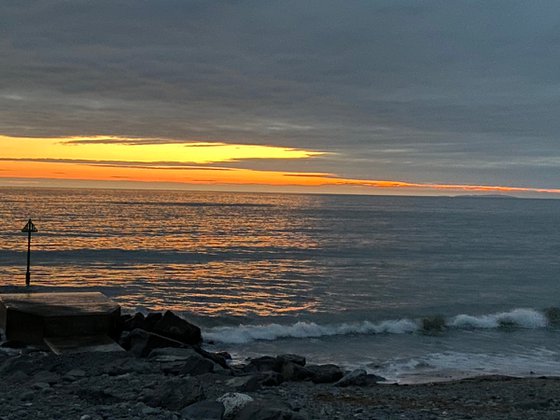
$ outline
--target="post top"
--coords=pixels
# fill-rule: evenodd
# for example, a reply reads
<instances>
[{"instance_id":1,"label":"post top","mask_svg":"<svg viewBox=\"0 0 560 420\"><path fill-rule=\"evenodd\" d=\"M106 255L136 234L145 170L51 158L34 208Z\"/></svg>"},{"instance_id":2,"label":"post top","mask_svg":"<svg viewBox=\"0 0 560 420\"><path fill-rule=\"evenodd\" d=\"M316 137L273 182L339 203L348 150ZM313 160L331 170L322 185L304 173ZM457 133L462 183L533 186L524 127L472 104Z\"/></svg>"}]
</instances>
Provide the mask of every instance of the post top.
<instances>
[{"instance_id":1,"label":"post top","mask_svg":"<svg viewBox=\"0 0 560 420\"><path fill-rule=\"evenodd\" d=\"M38 231L33 223L31 219L29 219L27 223L22 230L22 232L38 232Z\"/></svg>"}]
</instances>

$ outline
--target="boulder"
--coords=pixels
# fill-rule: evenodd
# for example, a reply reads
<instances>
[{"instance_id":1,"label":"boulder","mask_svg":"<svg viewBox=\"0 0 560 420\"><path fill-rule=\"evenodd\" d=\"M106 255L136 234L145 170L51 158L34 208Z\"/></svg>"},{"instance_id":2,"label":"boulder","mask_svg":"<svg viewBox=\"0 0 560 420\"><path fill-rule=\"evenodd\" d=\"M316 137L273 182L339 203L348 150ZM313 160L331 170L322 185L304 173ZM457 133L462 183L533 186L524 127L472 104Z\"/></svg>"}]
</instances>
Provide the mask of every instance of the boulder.
<instances>
[{"instance_id":1,"label":"boulder","mask_svg":"<svg viewBox=\"0 0 560 420\"><path fill-rule=\"evenodd\" d=\"M440 315L428 317L422 319L422 333L429 335L437 335L443 332L446 328L446 322L444 317Z\"/></svg>"},{"instance_id":2,"label":"boulder","mask_svg":"<svg viewBox=\"0 0 560 420\"><path fill-rule=\"evenodd\" d=\"M263 372L256 375L261 386L277 386L281 384L284 380L281 374L280 374L276 372Z\"/></svg>"},{"instance_id":3,"label":"boulder","mask_svg":"<svg viewBox=\"0 0 560 420\"><path fill-rule=\"evenodd\" d=\"M263 356L256 358L250 359L249 363L244 370L251 372L255 372L274 371L279 372L281 367L275 357L267 356Z\"/></svg>"},{"instance_id":4,"label":"boulder","mask_svg":"<svg viewBox=\"0 0 560 420\"><path fill-rule=\"evenodd\" d=\"M189 359L193 357L202 358L202 356L193 349L189 347L167 347L165 348L157 348L151 351L148 357L151 361L165 362L184 361Z\"/></svg>"},{"instance_id":5,"label":"boulder","mask_svg":"<svg viewBox=\"0 0 560 420\"><path fill-rule=\"evenodd\" d=\"M166 373L186 375L197 375L214 372L215 363L199 354L194 349L188 348L159 348L151 351L149 355L149 359L154 361L161 362L161 368Z\"/></svg>"},{"instance_id":6,"label":"boulder","mask_svg":"<svg viewBox=\"0 0 560 420\"><path fill-rule=\"evenodd\" d=\"M306 361L305 357L293 354L286 354L282 355L278 355L276 358L277 363L281 365L283 365L287 363L292 363L297 365L304 366L306 365Z\"/></svg>"},{"instance_id":7,"label":"boulder","mask_svg":"<svg viewBox=\"0 0 560 420\"><path fill-rule=\"evenodd\" d=\"M281 371L281 375L284 381L303 381L312 378L312 373L302 365L291 362L287 362L282 365Z\"/></svg>"},{"instance_id":8,"label":"boulder","mask_svg":"<svg viewBox=\"0 0 560 420\"><path fill-rule=\"evenodd\" d=\"M47 383L51 385L57 383L61 382L61 376L53 372L48 371L44 370L40 370L42 371L36 372L33 376L33 382Z\"/></svg>"},{"instance_id":9,"label":"boulder","mask_svg":"<svg viewBox=\"0 0 560 420\"><path fill-rule=\"evenodd\" d=\"M313 382L317 384L322 383L331 383L335 382L339 380L344 376L344 372L339 366L332 364L327 364L323 365L309 365L306 367L307 371L311 374L310 378Z\"/></svg>"},{"instance_id":10,"label":"boulder","mask_svg":"<svg viewBox=\"0 0 560 420\"><path fill-rule=\"evenodd\" d=\"M181 418L187 420L221 420L223 417L225 409L223 404L221 402L209 400L204 400L188 406L181 411Z\"/></svg>"},{"instance_id":11,"label":"boulder","mask_svg":"<svg viewBox=\"0 0 560 420\"><path fill-rule=\"evenodd\" d=\"M305 420L308 418L302 414L293 411L286 407L275 404L268 401L267 402L261 401L254 401L245 405L234 417L235 420Z\"/></svg>"},{"instance_id":12,"label":"boulder","mask_svg":"<svg viewBox=\"0 0 560 420\"><path fill-rule=\"evenodd\" d=\"M9 340L4 342L0 343L0 348L17 349L21 349L26 348L27 344L20 341L14 340Z\"/></svg>"},{"instance_id":13,"label":"boulder","mask_svg":"<svg viewBox=\"0 0 560 420\"><path fill-rule=\"evenodd\" d=\"M221 352L215 353L206 351L198 346L193 346L193 349L204 357L209 359L220 366L225 369L229 369L229 366L227 360L231 360L231 355L226 352Z\"/></svg>"},{"instance_id":14,"label":"boulder","mask_svg":"<svg viewBox=\"0 0 560 420\"><path fill-rule=\"evenodd\" d=\"M187 344L196 345L202 342L201 332L200 328L179 317L170 311L166 311L161 318L155 323L151 329L152 332L181 342Z\"/></svg>"},{"instance_id":15,"label":"boulder","mask_svg":"<svg viewBox=\"0 0 560 420\"><path fill-rule=\"evenodd\" d=\"M163 315L159 312L151 312L146 315L146 316L144 320L143 329L154 332L154 327L158 321L159 322L163 317Z\"/></svg>"},{"instance_id":16,"label":"boulder","mask_svg":"<svg viewBox=\"0 0 560 420\"><path fill-rule=\"evenodd\" d=\"M132 353L138 357L145 357L149 355L151 351L157 348L174 347L182 347L184 343L163 336L140 329L135 329L128 334L124 348L128 348Z\"/></svg>"},{"instance_id":17,"label":"boulder","mask_svg":"<svg viewBox=\"0 0 560 420\"><path fill-rule=\"evenodd\" d=\"M221 402L224 406L224 419L231 419L244 407L251 402L254 401L253 398L248 395L240 393L227 393L216 399L216 401Z\"/></svg>"},{"instance_id":18,"label":"boulder","mask_svg":"<svg viewBox=\"0 0 560 420\"><path fill-rule=\"evenodd\" d=\"M349 373L344 376L337 382L333 385L340 387L357 386L361 386L368 385L368 377L367 372L363 369L356 369Z\"/></svg>"},{"instance_id":19,"label":"boulder","mask_svg":"<svg viewBox=\"0 0 560 420\"><path fill-rule=\"evenodd\" d=\"M238 391L245 392L252 392L256 391L264 386L279 386L283 381L282 376L276 372L268 371L266 372L260 372L250 375L241 376L235 377L227 381L226 384L234 388Z\"/></svg>"},{"instance_id":20,"label":"boulder","mask_svg":"<svg viewBox=\"0 0 560 420\"><path fill-rule=\"evenodd\" d=\"M116 376L133 373L140 374L155 373L159 370L157 366L144 360L130 356L128 357L120 357L105 363L98 367L99 374L106 374L110 376Z\"/></svg>"},{"instance_id":21,"label":"boulder","mask_svg":"<svg viewBox=\"0 0 560 420\"><path fill-rule=\"evenodd\" d=\"M168 380L160 384L146 394L145 403L151 407L160 407L174 411L179 411L192 404L203 399L204 395L201 385L196 381L192 379L181 379L179 380Z\"/></svg>"},{"instance_id":22,"label":"boulder","mask_svg":"<svg viewBox=\"0 0 560 420\"><path fill-rule=\"evenodd\" d=\"M121 316L120 321L122 331L131 331L138 328L144 329L144 325L145 317L142 313L137 313L133 316L126 314Z\"/></svg>"}]
</instances>

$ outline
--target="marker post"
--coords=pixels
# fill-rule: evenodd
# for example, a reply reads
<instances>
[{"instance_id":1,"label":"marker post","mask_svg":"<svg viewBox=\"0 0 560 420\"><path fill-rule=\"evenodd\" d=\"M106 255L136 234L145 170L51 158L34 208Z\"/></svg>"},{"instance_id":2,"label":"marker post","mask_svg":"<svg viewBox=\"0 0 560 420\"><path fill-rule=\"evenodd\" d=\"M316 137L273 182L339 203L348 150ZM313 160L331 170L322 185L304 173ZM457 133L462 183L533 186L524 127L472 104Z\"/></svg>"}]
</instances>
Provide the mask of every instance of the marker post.
<instances>
[{"instance_id":1,"label":"marker post","mask_svg":"<svg viewBox=\"0 0 560 420\"><path fill-rule=\"evenodd\" d=\"M26 282L26 286L29 287L30 285L30 263L31 243L31 239L32 233L38 232L38 231L33 223L31 219L29 219L27 223L22 230L22 232L24 232L28 233L28 238L27 261Z\"/></svg>"}]
</instances>

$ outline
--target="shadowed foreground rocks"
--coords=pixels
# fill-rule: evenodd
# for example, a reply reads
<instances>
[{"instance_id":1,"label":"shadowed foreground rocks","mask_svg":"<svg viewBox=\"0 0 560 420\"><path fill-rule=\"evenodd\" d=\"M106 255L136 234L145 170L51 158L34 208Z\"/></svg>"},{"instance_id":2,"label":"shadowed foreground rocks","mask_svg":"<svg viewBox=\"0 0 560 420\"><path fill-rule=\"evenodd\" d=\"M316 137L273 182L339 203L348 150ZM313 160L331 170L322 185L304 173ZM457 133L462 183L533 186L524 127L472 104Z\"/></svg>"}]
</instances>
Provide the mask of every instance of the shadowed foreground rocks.
<instances>
[{"instance_id":1,"label":"shadowed foreground rocks","mask_svg":"<svg viewBox=\"0 0 560 420\"><path fill-rule=\"evenodd\" d=\"M183 320L168 316L176 329L161 328L156 331L173 331L173 338L155 332L155 326L165 318L165 314L126 317L129 329L123 328L121 340L131 351L108 353L78 353L59 356L32 348L1 348L0 354L0 419L77 419L81 420L120 419L221 419L231 420L376 419L402 418L413 419L449 418L454 419L560 419L560 380L555 378L534 378L484 377L452 382L409 386L383 384L383 379L359 369L348 372L335 365L309 365L304 357L297 355L265 356L247 360L242 364L229 366L227 354L210 353L201 348L196 329L184 327ZM185 336L187 329L193 335Z\"/></svg>"}]
</instances>

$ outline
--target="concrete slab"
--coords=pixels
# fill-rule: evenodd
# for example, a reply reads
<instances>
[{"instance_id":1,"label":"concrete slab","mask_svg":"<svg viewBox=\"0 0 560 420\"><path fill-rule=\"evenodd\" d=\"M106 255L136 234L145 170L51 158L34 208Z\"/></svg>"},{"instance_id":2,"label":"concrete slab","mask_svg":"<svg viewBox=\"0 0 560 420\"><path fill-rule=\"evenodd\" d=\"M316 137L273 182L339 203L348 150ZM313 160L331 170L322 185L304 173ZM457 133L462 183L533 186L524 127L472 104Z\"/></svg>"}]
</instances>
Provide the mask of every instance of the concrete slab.
<instances>
[{"instance_id":1,"label":"concrete slab","mask_svg":"<svg viewBox=\"0 0 560 420\"><path fill-rule=\"evenodd\" d=\"M62 337L111 335L116 329L120 314L120 306L99 292L71 292L67 293L26 293L0 294L0 327L4 329L7 339L20 341L31 344L42 344L45 337Z\"/></svg>"},{"instance_id":2,"label":"concrete slab","mask_svg":"<svg viewBox=\"0 0 560 420\"><path fill-rule=\"evenodd\" d=\"M98 336L60 337L43 338L45 343L54 353L59 355L61 354L87 352L107 352L126 351L109 337L105 335L96 335Z\"/></svg>"}]
</instances>

